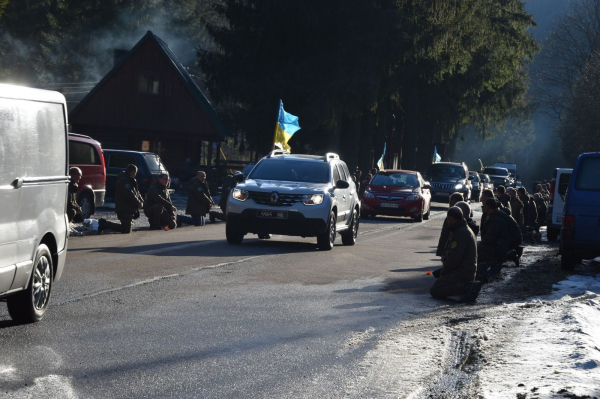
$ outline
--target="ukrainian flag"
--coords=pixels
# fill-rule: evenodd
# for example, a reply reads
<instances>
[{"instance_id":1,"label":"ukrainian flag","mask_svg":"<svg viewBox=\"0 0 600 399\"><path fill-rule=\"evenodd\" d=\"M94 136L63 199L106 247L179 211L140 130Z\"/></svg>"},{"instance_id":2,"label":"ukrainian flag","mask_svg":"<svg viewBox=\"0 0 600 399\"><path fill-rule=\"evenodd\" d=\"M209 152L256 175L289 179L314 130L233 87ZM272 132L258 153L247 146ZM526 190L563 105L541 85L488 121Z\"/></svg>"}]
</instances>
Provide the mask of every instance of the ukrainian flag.
<instances>
[{"instance_id":1,"label":"ukrainian flag","mask_svg":"<svg viewBox=\"0 0 600 399\"><path fill-rule=\"evenodd\" d=\"M283 104L280 99L278 118L275 131L274 142L274 147L279 145L282 149L290 151L291 147L287 143L291 138L300 128L297 117L284 111Z\"/></svg>"}]
</instances>

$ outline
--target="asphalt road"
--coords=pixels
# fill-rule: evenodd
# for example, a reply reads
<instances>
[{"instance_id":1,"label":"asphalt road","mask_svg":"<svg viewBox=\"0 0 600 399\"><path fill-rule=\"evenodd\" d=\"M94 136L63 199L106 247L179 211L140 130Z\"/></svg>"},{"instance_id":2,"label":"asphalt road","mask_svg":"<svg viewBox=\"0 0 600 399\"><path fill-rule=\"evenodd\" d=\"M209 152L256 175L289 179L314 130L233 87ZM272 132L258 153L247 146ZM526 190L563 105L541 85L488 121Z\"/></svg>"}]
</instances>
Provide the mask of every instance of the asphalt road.
<instances>
[{"instance_id":1,"label":"asphalt road","mask_svg":"<svg viewBox=\"0 0 600 399\"><path fill-rule=\"evenodd\" d=\"M434 279L425 272L441 265L434 255L446 207L436 203L430 220L417 224L406 218L380 218L361 221L358 242L354 247L343 247L339 238L333 251L325 252L316 249L316 240L278 236L266 241L249 235L240 246L225 243L223 222L202 227L185 227L170 231L139 231L130 235L108 234L71 238L62 280L54 286L52 305L41 323L17 326L8 318L4 304L0 304L0 397L14 398L31 397L101 398L112 397L199 397L203 398L260 397L364 397L357 381L363 374L360 369L367 353L377 344L378 338L412 315L449 305L429 298L428 290Z\"/></svg>"}]
</instances>

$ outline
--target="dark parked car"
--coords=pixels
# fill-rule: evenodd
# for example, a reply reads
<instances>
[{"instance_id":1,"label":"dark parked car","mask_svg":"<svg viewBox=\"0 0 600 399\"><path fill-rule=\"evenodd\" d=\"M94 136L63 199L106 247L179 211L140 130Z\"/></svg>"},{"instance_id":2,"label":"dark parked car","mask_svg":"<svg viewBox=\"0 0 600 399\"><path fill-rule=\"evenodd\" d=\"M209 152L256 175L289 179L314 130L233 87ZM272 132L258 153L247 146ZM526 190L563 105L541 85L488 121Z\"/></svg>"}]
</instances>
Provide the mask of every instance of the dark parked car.
<instances>
[{"instance_id":1,"label":"dark parked car","mask_svg":"<svg viewBox=\"0 0 600 399\"><path fill-rule=\"evenodd\" d=\"M135 164L138 168L138 173L136 177L141 194L144 196L148 190L156 181L160 173L168 173L159 156L151 152L147 152L120 150L114 150L104 149L104 155L106 162L106 172L107 176L106 187L106 196L114 199L114 192L117 178L121 171L125 171L128 164Z\"/></svg>"},{"instance_id":2,"label":"dark parked car","mask_svg":"<svg viewBox=\"0 0 600 399\"><path fill-rule=\"evenodd\" d=\"M576 264L580 263L582 259L588 259L600 256L600 179L598 171L600 171L600 152L580 154L567 186L562 224L560 233L561 241L561 267L568 270L572 270Z\"/></svg>"},{"instance_id":3,"label":"dark parked car","mask_svg":"<svg viewBox=\"0 0 600 399\"><path fill-rule=\"evenodd\" d=\"M82 171L82 177L79 183L78 195L77 200L82 209L81 217L84 219L88 218L95 213L95 207L100 207L104 204L106 181L106 171L102 148L99 142L86 135L71 133L68 135L69 141L69 167L79 167Z\"/></svg>"},{"instance_id":4,"label":"dark parked car","mask_svg":"<svg viewBox=\"0 0 600 399\"><path fill-rule=\"evenodd\" d=\"M491 179L495 186L503 185L507 187L511 186L513 181L509 172L508 169L500 167L486 167L483 171L483 173L488 175Z\"/></svg>"},{"instance_id":5,"label":"dark parked car","mask_svg":"<svg viewBox=\"0 0 600 399\"><path fill-rule=\"evenodd\" d=\"M430 183L431 189L432 200L444 202L448 202L450 194L457 192L462 193L465 200L469 200L471 196L472 185L469 179L469 172L465 163L438 162L433 164L428 168L427 179Z\"/></svg>"}]
</instances>

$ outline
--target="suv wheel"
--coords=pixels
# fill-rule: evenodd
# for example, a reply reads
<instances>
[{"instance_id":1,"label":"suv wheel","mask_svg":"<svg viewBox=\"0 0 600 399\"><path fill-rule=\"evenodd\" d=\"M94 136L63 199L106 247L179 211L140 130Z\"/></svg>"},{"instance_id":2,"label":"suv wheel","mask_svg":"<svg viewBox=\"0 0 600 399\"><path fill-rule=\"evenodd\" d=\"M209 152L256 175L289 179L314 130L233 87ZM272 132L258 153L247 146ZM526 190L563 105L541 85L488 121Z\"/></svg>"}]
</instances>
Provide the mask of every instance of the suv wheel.
<instances>
[{"instance_id":1,"label":"suv wheel","mask_svg":"<svg viewBox=\"0 0 600 399\"><path fill-rule=\"evenodd\" d=\"M92 215L94 214L94 202L89 193L82 193L79 198L78 202L82 210L81 214L80 215L83 219L87 219Z\"/></svg>"},{"instance_id":2,"label":"suv wheel","mask_svg":"<svg viewBox=\"0 0 600 399\"><path fill-rule=\"evenodd\" d=\"M359 224L359 220L358 213L355 209L352 216L352 221L347 231L340 233L342 240L343 245L354 245L356 242L358 232Z\"/></svg>"},{"instance_id":3,"label":"suv wheel","mask_svg":"<svg viewBox=\"0 0 600 399\"><path fill-rule=\"evenodd\" d=\"M41 243L37 250L34 262L31 279L27 289L17 294L7 298L7 305L9 314L14 321L21 322L37 322L42 319L49 305L53 279L53 270L52 257L49 248Z\"/></svg>"},{"instance_id":4,"label":"suv wheel","mask_svg":"<svg viewBox=\"0 0 600 399\"><path fill-rule=\"evenodd\" d=\"M236 223L233 223L228 220L226 226L226 238L228 243L233 244L240 244L244 238L244 234L240 232L238 228Z\"/></svg>"},{"instance_id":5,"label":"suv wheel","mask_svg":"<svg viewBox=\"0 0 600 399\"><path fill-rule=\"evenodd\" d=\"M548 227L547 230L547 238L548 242L555 242L557 239L560 233L560 229L556 229L551 227Z\"/></svg>"},{"instance_id":6,"label":"suv wheel","mask_svg":"<svg viewBox=\"0 0 600 399\"><path fill-rule=\"evenodd\" d=\"M330 213L329 222L328 226L325 232L317 236L317 240L318 248L322 250L329 250L333 249L336 236L336 215L332 210Z\"/></svg>"}]
</instances>

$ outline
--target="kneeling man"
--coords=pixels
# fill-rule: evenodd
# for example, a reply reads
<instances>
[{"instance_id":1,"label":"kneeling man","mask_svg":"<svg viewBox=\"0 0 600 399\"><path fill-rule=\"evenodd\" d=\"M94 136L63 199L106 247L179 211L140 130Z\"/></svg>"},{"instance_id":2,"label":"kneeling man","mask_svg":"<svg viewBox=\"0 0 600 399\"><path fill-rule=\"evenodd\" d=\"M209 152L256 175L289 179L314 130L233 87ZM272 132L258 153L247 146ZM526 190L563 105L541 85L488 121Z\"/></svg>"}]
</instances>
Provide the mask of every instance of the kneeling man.
<instances>
[{"instance_id":1,"label":"kneeling man","mask_svg":"<svg viewBox=\"0 0 600 399\"><path fill-rule=\"evenodd\" d=\"M439 273L439 277L429 291L433 298L444 298L450 296L462 296L465 301L474 301L478 292L473 292L472 284L475 279L477 267L477 247L476 238L468 226L461 209L455 206L449 209L447 215L447 221L449 225L450 235L445 248L445 253L442 259L443 263L443 267Z\"/></svg>"}]
</instances>

